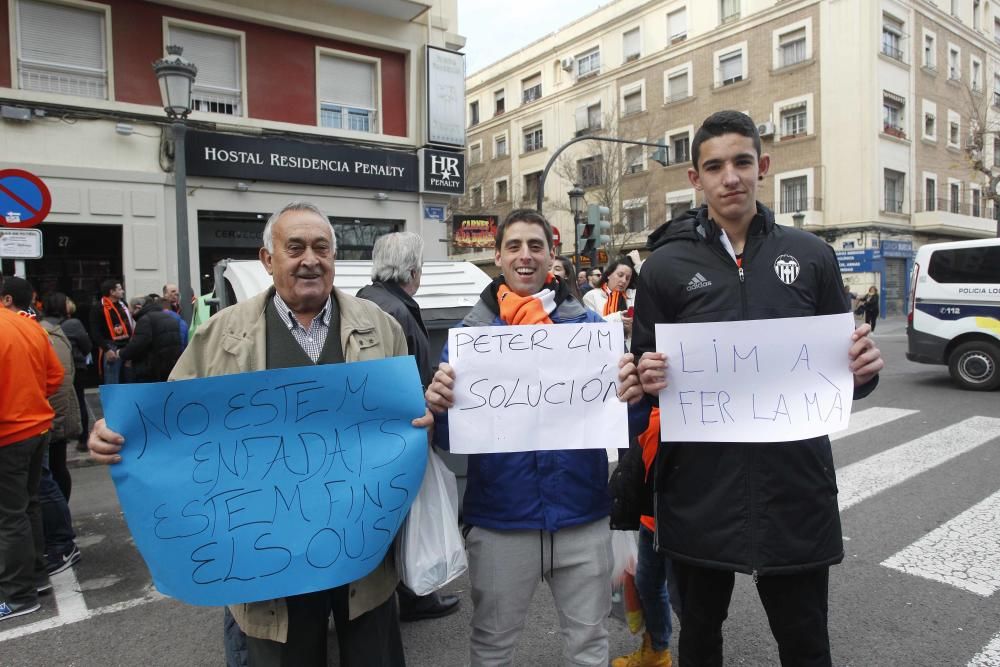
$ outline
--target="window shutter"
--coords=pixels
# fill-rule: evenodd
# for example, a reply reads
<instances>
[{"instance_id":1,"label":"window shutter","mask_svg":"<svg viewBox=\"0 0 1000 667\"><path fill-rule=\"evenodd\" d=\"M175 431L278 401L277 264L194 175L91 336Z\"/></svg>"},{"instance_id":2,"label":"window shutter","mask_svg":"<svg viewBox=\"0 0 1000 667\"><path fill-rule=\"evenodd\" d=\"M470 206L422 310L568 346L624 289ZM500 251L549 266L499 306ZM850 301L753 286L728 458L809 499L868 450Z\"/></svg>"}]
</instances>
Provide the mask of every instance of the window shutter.
<instances>
[{"instance_id":1,"label":"window shutter","mask_svg":"<svg viewBox=\"0 0 1000 667\"><path fill-rule=\"evenodd\" d=\"M686 35L687 29L686 9L680 9L668 15L668 38L673 38L682 35Z\"/></svg>"},{"instance_id":2,"label":"window shutter","mask_svg":"<svg viewBox=\"0 0 1000 667\"><path fill-rule=\"evenodd\" d=\"M687 96L688 88L688 76L686 72L672 76L668 80L668 96L670 100L675 100Z\"/></svg>"},{"instance_id":3,"label":"window shutter","mask_svg":"<svg viewBox=\"0 0 1000 667\"><path fill-rule=\"evenodd\" d=\"M375 109L375 67L373 63L324 55L320 59L320 97L322 102L335 102L348 106L369 109Z\"/></svg>"},{"instance_id":4,"label":"window shutter","mask_svg":"<svg viewBox=\"0 0 1000 667\"><path fill-rule=\"evenodd\" d=\"M20 59L35 64L43 64L64 66L102 72L106 71L104 13L74 7L27 0L20 0L18 4L19 14L19 43Z\"/></svg>"},{"instance_id":5,"label":"window shutter","mask_svg":"<svg viewBox=\"0 0 1000 667\"><path fill-rule=\"evenodd\" d=\"M216 90L228 93L239 93L241 89L240 60L240 46L238 38L231 36L184 28L176 26L170 26L170 42L183 47L183 56L199 67L194 88Z\"/></svg>"},{"instance_id":6,"label":"window shutter","mask_svg":"<svg viewBox=\"0 0 1000 667\"><path fill-rule=\"evenodd\" d=\"M791 44L800 40L804 40L806 35L805 28L802 28L783 34L779 36L779 46L785 46Z\"/></svg>"},{"instance_id":7,"label":"window shutter","mask_svg":"<svg viewBox=\"0 0 1000 667\"><path fill-rule=\"evenodd\" d=\"M740 51L723 56L720 60L720 76L721 80L725 81L733 79L742 75L742 55Z\"/></svg>"},{"instance_id":8,"label":"window shutter","mask_svg":"<svg viewBox=\"0 0 1000 667\"><path fill-rule=\"evenodd\" d=\"M640 52L640 36L639 29L636 28L623 34L623 53L626 58L632 55L638 55Z\"/></svg>"},{"instance_id":9,"label":"window shutter","mask_svg":"<svg viewBox=\"0 0 1000 667\"><path fill-rule=\"evenodd\" d=\"M541 84L541 74L537 74L522 80L522 89L529 89L537 85Z\"/></svg>"},{"instance_id":10,"label":"window shutter","mask_svg":"<svg viewBox=\"0 0 1000 667\"><path fill-rule=\"evenodd\" d=\"M576 131L579 132L588 129L589 118L588 109L586 106L580 106L575 111L575 119Z\"/></svg>"}]
</instances>

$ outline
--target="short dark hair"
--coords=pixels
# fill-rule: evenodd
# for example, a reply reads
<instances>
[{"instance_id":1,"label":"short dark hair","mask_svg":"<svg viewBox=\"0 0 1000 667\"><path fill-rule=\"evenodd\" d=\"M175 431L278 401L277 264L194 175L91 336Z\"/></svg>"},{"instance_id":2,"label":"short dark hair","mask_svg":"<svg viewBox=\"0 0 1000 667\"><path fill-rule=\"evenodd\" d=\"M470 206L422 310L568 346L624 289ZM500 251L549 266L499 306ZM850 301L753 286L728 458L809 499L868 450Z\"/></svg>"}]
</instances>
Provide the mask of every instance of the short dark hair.
<instances>
[{"instance_id":1,"label":"short dark hair","mask_svg":"<svg viewBox=\"0 0 1000 667\"><path fill-rule=\"evenodd\" d=\"M762 153L761 140L755 123L749 116L741 112L729 110L714 112L705 119L695 134L692 144L691 153L693 166L696 172L699 168L700 146L706 140L727 134L734 133L752 139L754 148L759 159Z\"/></svg>"},{"instance_id":2,"label":"short dark hair","mask_svg":"<svg viewBox=\"0 0 1000 667\"><path fill-rule=\"evenodd\" d=\"M100 293L100 297L106 297L122 282L118 279L110 278L101 282L99 287Z\"/></svg>"},{"instance_id":3,"label":"short dark hair","mask_svg":"<svg viewBox=\"0 0 1000 667\"><path fill-rule=\"evenodd\" d=\"M68 317L67 306L67 297L64 293L58 292L53 292L46 295L43 299L43 314L46 316L64 318Z\"/></svg>"},{"instance_id":4,"label":"short dark hair","mask_svg":"<svg viewBox=\"0 0 1000 667\"><path fill-rule=\"evenodd\" d=\"M0 296L10 296L14 306L21 310L27 311L32 305L32 298L34 290L31 284L23 278L16 276L10 276L5 279Z\"/></svg>"},{"instance_id":5,"label":"short dark hair","mask_svg":"<svg viewBox=\"0 0 1000 667\"><path fill-rule=\"evenodd\" d=\"M526 208L512 210L498 225L495 235L495 247L499 250L501 246L506 228L509 225L516 222L522 222L538 225L542 227L545 234L549 250L554 248L554 239L551 225L544 215L534 209Z\"/></svg>"}]
</instances>

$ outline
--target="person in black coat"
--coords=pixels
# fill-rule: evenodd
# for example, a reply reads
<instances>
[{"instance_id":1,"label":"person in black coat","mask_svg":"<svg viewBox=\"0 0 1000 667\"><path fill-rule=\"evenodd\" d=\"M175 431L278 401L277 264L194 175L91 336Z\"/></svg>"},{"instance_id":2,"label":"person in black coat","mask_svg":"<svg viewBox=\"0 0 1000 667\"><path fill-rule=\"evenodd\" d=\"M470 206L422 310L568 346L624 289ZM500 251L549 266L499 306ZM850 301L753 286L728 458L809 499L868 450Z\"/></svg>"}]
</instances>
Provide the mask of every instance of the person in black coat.
<instances>
[{"instance_id":1,"label":"person in black coat","mask_svg":"<svg viewBox=\"0 0 1000 667\"><path fill-rule=\"evenodd\" d=\"M419 288L422 275L424 241L414 232L398 232L381 236L374 243L373 254L372 283L358 291L357 296L373 302L399 322L405 334L409 353L415 357L422 384L426 390L434 373L427 330L423 322L419 306L413 297ZM444 616L458 611L460 601L456 596L434 593L418 597L401 584L397 587L401 621L413 621Z\"/></svg>"},{"instance_id":2,"label":"person in black coat","mask_svg":"<svg viewBox=\"0 0 1000 667\"><path fill-rule=\"evenodd\" d=\"M174 317L163 311L164 303L156 294L150 294L136 316L136 325L134 333L127 346L121 350L120 355L123 360L132 362L134 380L140 382L165 382L183 349L181 330L179 323Z\"/></svg>"}]
</instances>

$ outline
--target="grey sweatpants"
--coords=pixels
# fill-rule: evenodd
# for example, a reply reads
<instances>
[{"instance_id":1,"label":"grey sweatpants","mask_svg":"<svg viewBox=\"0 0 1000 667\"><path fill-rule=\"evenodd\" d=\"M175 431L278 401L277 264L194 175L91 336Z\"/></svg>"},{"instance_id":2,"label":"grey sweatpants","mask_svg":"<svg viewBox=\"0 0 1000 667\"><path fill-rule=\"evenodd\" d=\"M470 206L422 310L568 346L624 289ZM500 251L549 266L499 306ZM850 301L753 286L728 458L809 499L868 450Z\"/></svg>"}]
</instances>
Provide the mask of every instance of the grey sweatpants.
<instances>
[{"instance_id":1,"label":"grey sweatpants","mask_svg":"<svg viewBox=\"0 0 1000 667\"><path fill-rule=\"evenodd\" d=\"M563 638L563 664L576 666L607 665L609 660L608 634L605 622L611 610L611 580L612 558L611 537L607 518L592 523L560 530L553 533L535 530L497 531L473 526L466 538L474 608L473 612L470 654L472 667L507 667L512 664L517 640L524 626L526 614L539 580L544 577L553 595Z\"/></svg>"}]
</instances>

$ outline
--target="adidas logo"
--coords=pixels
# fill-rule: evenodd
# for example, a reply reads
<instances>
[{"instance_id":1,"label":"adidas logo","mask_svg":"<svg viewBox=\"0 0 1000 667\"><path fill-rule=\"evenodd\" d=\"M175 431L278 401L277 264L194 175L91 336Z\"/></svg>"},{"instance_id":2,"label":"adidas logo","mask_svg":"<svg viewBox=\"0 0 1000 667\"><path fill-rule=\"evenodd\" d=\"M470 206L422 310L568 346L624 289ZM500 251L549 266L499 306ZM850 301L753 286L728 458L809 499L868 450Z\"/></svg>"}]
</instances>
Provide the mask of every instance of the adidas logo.
<instances>
[{"instance_id":1,"label":"adidas logo","mask_svg":"<svg viewBox=\"0 0 1000 667\"><path fill-rule=\"evenodd\" d=\"M712 282L708 280L699 272L690 280L687 286L687 291L692 291L711 286Z\"/></svg>"}]
</instances>

